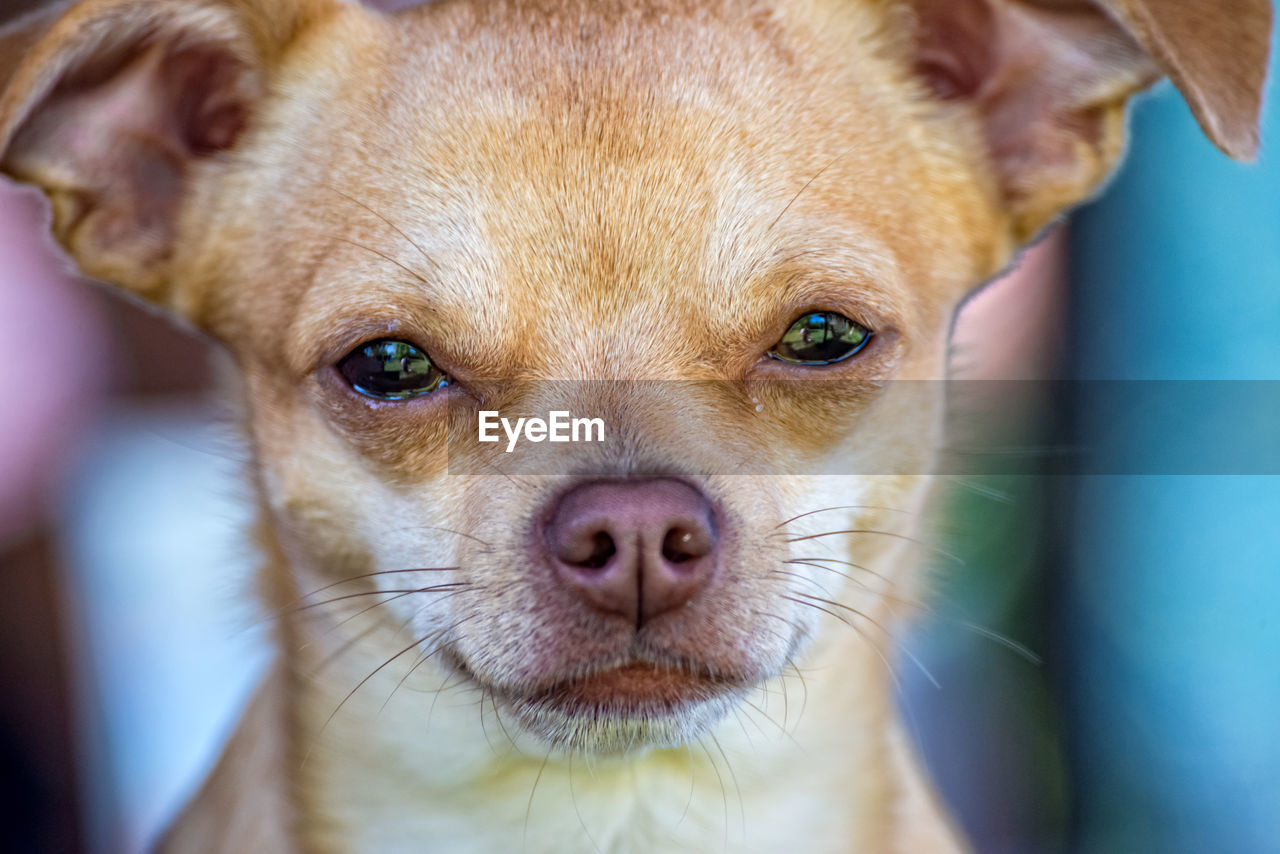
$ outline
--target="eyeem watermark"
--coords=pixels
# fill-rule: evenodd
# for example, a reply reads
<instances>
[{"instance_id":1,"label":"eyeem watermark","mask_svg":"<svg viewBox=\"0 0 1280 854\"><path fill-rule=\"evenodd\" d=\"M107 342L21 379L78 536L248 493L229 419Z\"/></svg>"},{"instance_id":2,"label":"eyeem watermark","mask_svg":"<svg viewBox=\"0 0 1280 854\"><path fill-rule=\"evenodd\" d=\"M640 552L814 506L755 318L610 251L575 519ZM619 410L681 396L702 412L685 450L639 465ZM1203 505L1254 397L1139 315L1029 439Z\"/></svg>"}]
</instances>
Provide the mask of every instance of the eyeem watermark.
<instances>
[{"instance_id":1,"label":"eyeem watermark","mask_svg":"<svg viewBox=\"0 0 1280 854\"><path fill-rule=\"evenodd\" d=\"M895 380L870 389L862 378L759 379L759 411L738 380L515 380L486 382L486 400L510 402L506 424L497 411L479 412L479 437L474 396L450 395L447 444L450 475L617 476L636 471L691 477L741 475L900 476L904 474L1021 476L1280 475L1280 380L1234 381L1136 381ZM945 400L947 434L936 454L884 453L881 441L859 441L896 428L871 416L872 396L888 405L873 404L888 420L904 413L929 412ZM794 445L776 428L802 424L799 415L821 400L828 403L821 424L833 445L819 448L797 426ZM570 414L604 413L603 419L573 418ZM1043 420L1022 416L1042 412ZM519 419L517 413L541 417Z\"/></svg>"},{"instance_id":2,"label":"eyeem watermark","mask_svg":"<svg viewBox=\"0 0 1280 854\"><path fill-rule=\"evenodd\" d=\"M521 438L536 443L547 441L555 443L576 442L605 442L605 424L602 418L573 418L570 412L562 410L550 411L548 419L519 417L513 422L496 411L481 410L478 414L478 442L497 443L502 438L497 434L500 426L507 439L506 453L511 453Z\"/></svg>"}]
</instances>

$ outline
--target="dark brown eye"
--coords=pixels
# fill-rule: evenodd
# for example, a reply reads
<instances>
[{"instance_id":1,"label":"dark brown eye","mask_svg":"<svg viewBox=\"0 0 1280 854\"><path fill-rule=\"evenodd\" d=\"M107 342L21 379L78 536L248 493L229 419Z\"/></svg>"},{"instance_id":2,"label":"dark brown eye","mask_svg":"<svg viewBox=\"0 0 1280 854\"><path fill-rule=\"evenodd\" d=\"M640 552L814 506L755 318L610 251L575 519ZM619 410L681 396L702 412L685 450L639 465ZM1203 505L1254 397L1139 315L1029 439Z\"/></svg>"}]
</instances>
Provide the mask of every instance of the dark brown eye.
<instances>
[{"instance_id":1,"label":"dark brown eye","mask_svg":"<svg viewBox=\"0 0 1280 854\"><path fill-rule=\"evenodd\" d=\"M355 391L372 398L387 401L400 401L428 394L450 384L450 377L435 366L427 354L413 345L403 341L383 339L361 345L343 358L337 366L339 372Z\"/></svg>"},{"instance_id":2,"label":"dark brown eye","mask_svg":"<svg viewBox=\"0 0 1280 854\"><path fill-rule=\"evenodd\" d=\"M771 357L790 363L804 365L827 365L849 358L864 348L873 336L872 331L847 317L833 312L815 312L804 315L796 320L769 353Z\"/></svg>"}]
</instances>

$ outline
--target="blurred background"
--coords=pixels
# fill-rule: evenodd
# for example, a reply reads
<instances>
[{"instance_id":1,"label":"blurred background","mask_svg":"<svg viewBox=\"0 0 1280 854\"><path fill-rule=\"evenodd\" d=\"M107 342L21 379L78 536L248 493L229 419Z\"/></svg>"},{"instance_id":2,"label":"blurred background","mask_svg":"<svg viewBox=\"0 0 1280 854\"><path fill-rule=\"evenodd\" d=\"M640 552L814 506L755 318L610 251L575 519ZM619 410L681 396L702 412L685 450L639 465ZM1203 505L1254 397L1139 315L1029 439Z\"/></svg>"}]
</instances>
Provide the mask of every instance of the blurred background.
<instances>
[{"instance_id":1,"label":"blurred background","mask_svg":"<svg viewBox=\"0 0 1280 854\"><path fill-rule=\"evenodd\" d=\"M921 663L902 666L902 704L942 789L982 854L1059 852L1263 854L1280 850L1280 478L1272 474L1066 476L1046 464L1045 472L952 476L942 497L941 547L958 558L938 564L935 609L903 644ZM139 852L205 773L266 662L263 620L245 603L254 557L244 541L248 510L233 416L219 400L207 345L134 305L76 279L46 238L44 200L7 183L0 185L0 669L0 850L20 852ZM1269 98L1259 164L1232 164L1205 141L1174 91L1162 84L1135 109L1131 155L1107 194L1041 241L1010 276L984 290L965 307L956 329L955 376L983 380L1280 381L1280 116ZM1114 442L1141 450L1165 442L1160 422L1098 423L1068 392L1046 400L1014 395L994 417L1028 449ZM1247 428L1280 444L1280 410ZM36 3L0 0L0 23ZM1237 412L1195 413L1228 425Z\"/></svg>"}]
</instances>

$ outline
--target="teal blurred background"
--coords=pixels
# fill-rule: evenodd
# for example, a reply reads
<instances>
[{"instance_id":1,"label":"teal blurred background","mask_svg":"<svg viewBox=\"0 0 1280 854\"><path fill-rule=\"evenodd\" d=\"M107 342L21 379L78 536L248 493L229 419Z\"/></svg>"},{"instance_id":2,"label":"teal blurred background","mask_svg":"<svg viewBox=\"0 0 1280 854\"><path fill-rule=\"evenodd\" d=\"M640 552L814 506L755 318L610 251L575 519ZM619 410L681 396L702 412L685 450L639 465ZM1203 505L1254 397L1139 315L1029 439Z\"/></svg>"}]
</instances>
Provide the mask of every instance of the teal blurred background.
<instances>
[{"instance_id":1,"label":"teal blurred background","mask_svg":"<svg viewBox=\"0 0 1280 854\"><path fill-rule=\"evenodd\" d=\"M938 566L939 614L923 627L916 648L933 678L904 668L904 700L944 790L981 852L1117 854L1268 854L1280 848L1280 476L1262 475L990 476L955 481L947 499L949 548L963 560ZM1203 136L1180 98L1166 82L1136 104L1129 157L1100 200L1074 213L1066 230L1069 307L1050 374L1069 380L1246 380L1280 382L1280 128L1274 54L1258 163L1227 161ZM1117 424L1068 394L1041 410L988 413L996 422L1013 419L1027 448L1091 447L1152 457L1182 425L1138 416ZM1272 403L1269 417L1242 426L1232 408L1186 411L1207 436L1245 432L1280 446L1280 409ZM991 633L1028 647L1037 660L1011 650Z\"/></svg>"},{"instance_id":2,"label":"teal blurred background","mask_svg":"<svg viewBox=\"0 0 1280 854\"><path fill-rule=\"evenodd\" d=\"M1280 852L1280 478L1273 476L1081 477L1063 485L1073 511L1055 607L1055 629L1067 654L1058 678L1067 716L1079 851L1104 853ZM1071 232L1073 295L1071 375L1084 379L1280 380L1280 126L1273 55L1260 161L1247 167L1225 160L1203 138L1182 103L1167 85L1135 110L1131 154L1107 196L1075 215ZM1091 422L1087 412L1076 414L1084 441L1125 442L1124 429L1151 429L1147 442L1162 442L1161 424L1122 426ZM1187 413L1230 434L1233 411ZM1254 425L1280 445L1279 419Z\"/></svg>"}]
</instances>

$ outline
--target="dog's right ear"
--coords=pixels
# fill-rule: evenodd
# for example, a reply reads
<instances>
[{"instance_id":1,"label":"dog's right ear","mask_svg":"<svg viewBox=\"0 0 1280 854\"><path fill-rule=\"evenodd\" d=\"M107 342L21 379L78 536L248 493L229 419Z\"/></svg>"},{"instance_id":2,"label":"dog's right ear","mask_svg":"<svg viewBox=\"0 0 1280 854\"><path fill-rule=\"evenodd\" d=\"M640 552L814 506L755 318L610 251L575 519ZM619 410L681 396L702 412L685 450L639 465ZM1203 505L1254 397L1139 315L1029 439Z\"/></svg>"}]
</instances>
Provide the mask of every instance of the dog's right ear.
<instances>
[{"instance_id":1,"label":"dog's right ear","mask_svg":"<svg viewBox=\"0 0 1280 854\"><path fill-rule=\"evenodd\" d=\"M81 0L24 18L0 34L0 173L41 188L52 201L54 235L87 275L119 286L161 305L171 301L171 263L177 227L193 169L233 150L252 121L277 61L302 32L337 8L340 0Z\"/></svg>"}]
</instances>

